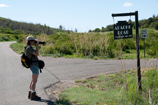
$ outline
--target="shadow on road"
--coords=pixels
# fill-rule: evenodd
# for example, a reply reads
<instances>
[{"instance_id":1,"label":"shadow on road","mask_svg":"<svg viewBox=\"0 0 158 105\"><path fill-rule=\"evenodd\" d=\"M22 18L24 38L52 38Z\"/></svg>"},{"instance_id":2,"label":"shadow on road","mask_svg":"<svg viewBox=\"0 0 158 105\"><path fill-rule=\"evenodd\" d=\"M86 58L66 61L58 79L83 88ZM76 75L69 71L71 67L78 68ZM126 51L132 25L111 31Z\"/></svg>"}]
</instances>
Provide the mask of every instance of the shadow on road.
<instances>
[{"instance_id":1,"label":"shadow on road","mask_svg":"<svg viewBox=\"0 0 158 105\"><path fill-rule=\"evenodd\" d=\"M40 100L35 100L35 101L47 103L47 105L55 105L54 102L50 101L51 100L42 99Z\"/></svg>"}]
</instances>

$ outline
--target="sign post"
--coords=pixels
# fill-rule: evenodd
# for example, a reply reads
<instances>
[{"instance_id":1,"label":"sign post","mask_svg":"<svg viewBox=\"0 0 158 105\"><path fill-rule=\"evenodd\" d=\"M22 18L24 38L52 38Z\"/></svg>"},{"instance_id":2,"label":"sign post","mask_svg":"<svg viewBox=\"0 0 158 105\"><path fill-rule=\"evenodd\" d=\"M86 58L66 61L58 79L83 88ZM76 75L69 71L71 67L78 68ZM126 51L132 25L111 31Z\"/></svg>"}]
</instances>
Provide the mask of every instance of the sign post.
<instances>
[{"instance_id":1,"label":"sign post","mask_svg":"<svg viewBox=\"0 0 158 105\"><path fill-rule=\"evenodd\" d=\"M126 16L130 16L134 15L135 17L135 22L136 36L136 42L137 56L137 70L138 80L138 84L139 90L142 90L141 83L141 76L140 65L140 61L139 48L139 35L138 22L138 11L134 11L136 12L128 13L124 13L116 14L112 14L112 17Z\"/></svg>"},{"instance_id":2,"label":"sign post","mask_svg":"<svg viewBox=\"0 0 158 105\"><path fill-rule=\"evenodd\" d=\"M144 40L144 57L145 59L145 38L147 38L147 30L141 30L141 38L143 38Z\"/></svg>"}]
</instances>

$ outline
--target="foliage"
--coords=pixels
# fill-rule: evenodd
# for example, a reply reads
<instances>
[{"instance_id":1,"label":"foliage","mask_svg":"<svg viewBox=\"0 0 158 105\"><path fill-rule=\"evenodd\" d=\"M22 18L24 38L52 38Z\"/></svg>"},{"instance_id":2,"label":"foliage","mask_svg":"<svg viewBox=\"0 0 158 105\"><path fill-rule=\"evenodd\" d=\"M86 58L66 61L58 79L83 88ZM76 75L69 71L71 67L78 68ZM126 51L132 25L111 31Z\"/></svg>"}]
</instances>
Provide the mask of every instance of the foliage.
<instances>
[{"instance_id":1,"label":"foliage","mask_svg":"<svg viewBox=\"0 0 158 105\"><path fill-rule=\"evenodd\" d=\"M157 95L158 89L157 90L158 84L158 82L157 84L158 78L158 70L156 69L147 69L142 72L142 91L138 91L138 87L137 78L136 74L137 74L135 70L131 71L129 70L123 71L119 73L112 74L106 75L99 75L98 77L90 78L85 80L79 79L81 80L76 80L76 87L73 87L69 89L64 90L59 96L59 100L62 102L61 100L68 100L66 101L70 103L68 104L91 105L116 105L134 105L132 104L141 105L148 105L152 104L154 105L158 104L157 97L158 99L158 93ZM57 99L58 104L60 104L60 103Z\"/></svg>"}]
</instances>

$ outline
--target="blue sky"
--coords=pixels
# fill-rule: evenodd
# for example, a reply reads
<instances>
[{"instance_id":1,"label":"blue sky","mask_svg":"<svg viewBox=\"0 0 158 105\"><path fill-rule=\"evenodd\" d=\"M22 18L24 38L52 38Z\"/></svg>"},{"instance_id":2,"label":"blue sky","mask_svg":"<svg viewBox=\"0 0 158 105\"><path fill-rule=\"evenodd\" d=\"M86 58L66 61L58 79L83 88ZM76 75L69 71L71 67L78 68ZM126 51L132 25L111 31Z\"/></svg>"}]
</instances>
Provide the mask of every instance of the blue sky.
<instances>
[{"instance_id":1,"label":"blue sky","mask_svg":"<svg viewBox=\"0 0 158 105\"><path fill-rule=\"evenodd\" d=\"M31 23L35 23L45 24L50 27L59 28L59 24L70 30L75 30L76 27L79 33L80 32L86 32L90 29L105 27L110 24L116 23L119 20L128 20L131 18L133 22L134 21L134 17L119 17L114 18L114 23L111 14L114 13L118 13L133 12L138 11L139 15L139 20L144 19L148 19L146 18L152 17L153 14L158 15L158 0L0 0L0 17L3 17L18 21Z\"/></svg>"}]
</instances>

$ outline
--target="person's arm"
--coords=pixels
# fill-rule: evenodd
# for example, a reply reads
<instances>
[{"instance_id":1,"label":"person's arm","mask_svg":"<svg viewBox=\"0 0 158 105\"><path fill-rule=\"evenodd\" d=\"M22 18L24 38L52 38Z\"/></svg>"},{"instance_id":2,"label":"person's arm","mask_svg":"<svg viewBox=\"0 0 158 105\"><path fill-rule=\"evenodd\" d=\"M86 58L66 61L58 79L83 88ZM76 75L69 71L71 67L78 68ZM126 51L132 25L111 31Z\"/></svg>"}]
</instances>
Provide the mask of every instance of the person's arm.
<instances>
[{"instance_id":1,"label":"person's arm","mask_svg":"<svg viewBox=\"0 0 158 105\"><path fill-rule=\"evenodd\" d=\"M40 55L39 54L39 49L38 51L39 44L38 40L36 44L35 43L36 49L32 54L36 56Z\"/></svg>"}]
</instances>

